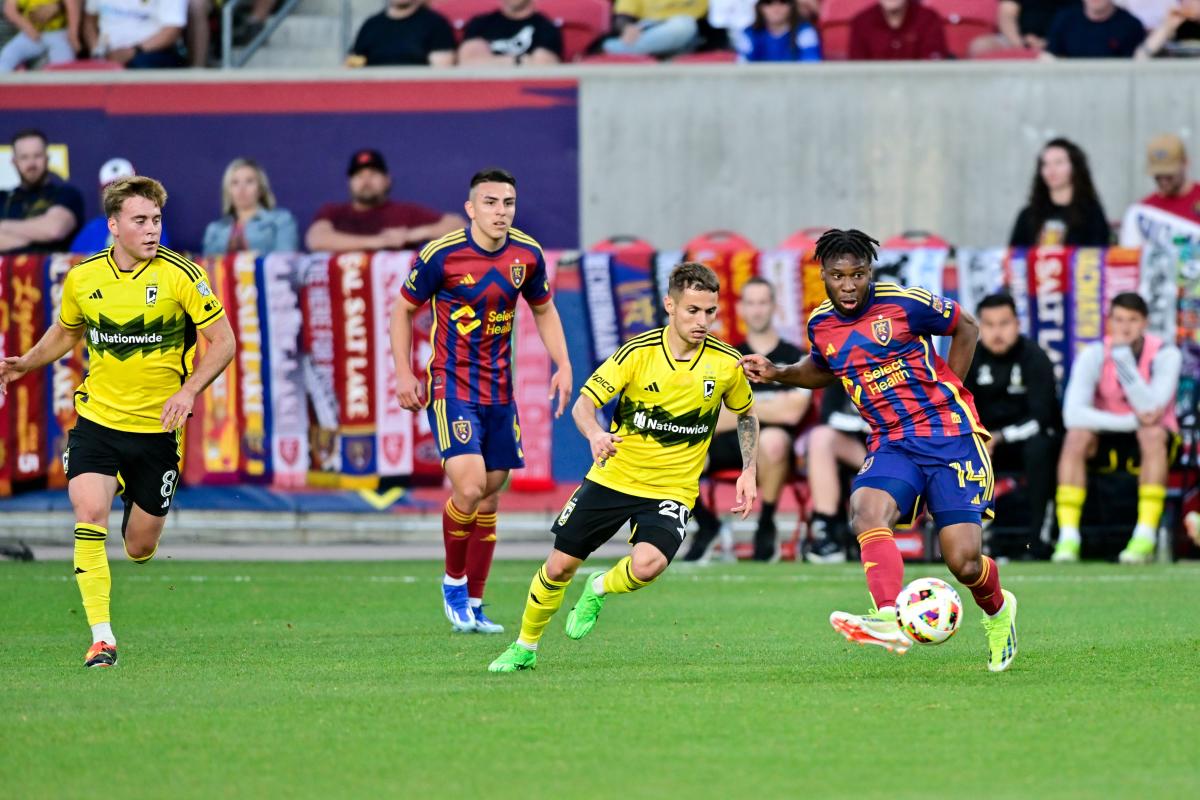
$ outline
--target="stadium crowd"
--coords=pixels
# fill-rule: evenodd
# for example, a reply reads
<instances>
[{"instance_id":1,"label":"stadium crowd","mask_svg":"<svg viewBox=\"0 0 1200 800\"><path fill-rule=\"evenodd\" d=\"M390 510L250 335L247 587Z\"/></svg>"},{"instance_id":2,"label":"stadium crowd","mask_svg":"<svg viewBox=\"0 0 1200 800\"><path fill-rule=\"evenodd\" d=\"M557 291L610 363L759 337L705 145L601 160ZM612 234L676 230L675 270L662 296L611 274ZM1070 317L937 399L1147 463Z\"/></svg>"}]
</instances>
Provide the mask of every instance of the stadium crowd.
<instances>
[{"instance_id":1,"label":"stadium crowd","mask_svg":"<svg viewBox=\"0 0 1200 800\"><path fill-rule=\"evenodd\" d=\"M988 449L998 471L1024 490L1029 513L1021 528L1008 537L1007 552L1026 559L1050 556L1046 535L1051 500L1055 499L1060 536L1054 558L1065 562L1080 558L1080 523L1089 465L1098 458L1139 474L1137 527L1120 560L1137 564L1152 557L1168 468L1178 449L1179 424L1173 406L1180 373L1179 351L1145 331L1149 313L1144 299L1127 292L1112 299L1108 339L1084 352L1060 399L1050 360L1037 343L1020 334L1015 300L1004 294L990 295L977 305L981 339L964 385L974 394L982 421L992 434ZM826 389L817 401L808 390L756 384L757 409L762 422L759 475L763 501L754 540L753 557L768 561L780 555L775 511L788 484L802 474L806 483L809 538L801 555L812 563L840 563L851 546L844 511L847 481L867 458L866 424L840 385ZM346 170L349 200L321 206L302 238L310 251L413 249L465 225L462 216L391 198L392 180L383 154L370 148L352 153ZM28 128L12 136L13 160L21 184L0 194L0 253L96 252L112 244L107 219L83 220L83 193L50 171L45 134ZM1042 147L1035 166L1028 201L1015 218L1010 244L1014 247L1057 245L1108 246L1114 239L1082 149L1067 139L1055 138ZM277 204L267 173L252 159L236 158L227 167L219 185L219 214L204 230L203 254L295 252L302 242L295 217ZM1144 167L1156 188L1139 203L1200 225L1200 185L1190 177L1186 146L1178 136L1163 133L1148 142ZM748 330L740 352L761 354L778 363L798 362L802 351L775 331L776 288L760 277L742 285L736 311ZM707 472L714 478L740 464L731 414L719 420ZM701 496L693 514L700 528L684 558L707 559L722 522ZM136 172L129 160L117 156L105 162L99 173L99 189Z\"/></svg>"},{"instance_id":2,"label":"stadium crowd","mask_svg":"<svg viewBox=\"0 0 1200 800\"><path fill-rule=\"evenodd\" d=\"M709 61L786 62L833 60L915 60L969 58L1146 58L1200 55L1200 0L693 0L573 0L556 2L532 0L384 0L384 8L361 25L345 58L346 67L426 65L435 67L549 65L565 62ZM4 0L4 19L13 32L0 51L0 70L87 67L134 68L202 67L220 62L218 5L211 0ZM231 38L235 47L247 46L261 34L281 5L277 0L255 0L239 8Z\"/></svg>"}]
</instances>

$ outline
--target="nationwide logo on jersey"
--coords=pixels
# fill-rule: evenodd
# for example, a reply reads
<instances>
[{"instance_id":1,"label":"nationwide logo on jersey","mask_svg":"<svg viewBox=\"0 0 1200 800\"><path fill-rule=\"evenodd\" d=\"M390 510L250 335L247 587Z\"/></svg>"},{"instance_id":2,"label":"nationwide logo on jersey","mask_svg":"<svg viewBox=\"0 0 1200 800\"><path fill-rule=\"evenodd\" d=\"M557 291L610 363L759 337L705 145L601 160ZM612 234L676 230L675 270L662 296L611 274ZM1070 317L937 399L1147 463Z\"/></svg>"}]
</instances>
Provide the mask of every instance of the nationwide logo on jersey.
<instances>
[{"instance_id":1,"label":"nationwide logo on jersey","mask_svg":"<svg viewBox=\"0 0 1200 800\"><path fill-rule=\"evenodd\" d=\"M872 332L875 339L880 345L886 346L891 341L892 335L892 330L891 319L881 317L872 323Z\"/></svg>"},{"instance_id":2,"label":"nationwide logo on jersey","mask_svg":"<svg viewBox=\"0 0 1200 800\"><path fill-rule=\"evenodd\" d=\"M158 287L155 285L147 285L145 295L146 305L153 307L156 302L158 291Z\"/></svg>"},{"instance_id":3,"label":"nationwide logo on jersey","mask_svg":"<svg viewBox=\"0 0 1200 800\"><path fill-rule=\"evenodd\" d=\"M457 420L453 422L452 429L454 436L463 444L467 444L471 440L472 432L472 423L468 420Z\"/></svg>"},{"instance_id":4,"label":"nationwide logo on jersey","mask_svg":"<svg viewBox=\"0 0 1200 800\"><path fill-rule=\"evenodd\" d=\"M156 351L168 351L183 347L185 326L183 318L179 315L168 318L162 317L147 322L142 314L122 325L101 314L98 321L86 320L88 331L88 348L91 355L111 355L123 361L136 354L148 355Z\"/></svg>"},{"instance_id":5,"label":"nationwide logo on jersey","mask_svg":"<svg viewBox=\"0 0 1200 800\"><path fill-rule=\"evenodd\" d=\"M704 398L707 399L711 398L714 392L716 384L716 381L712 379L705 379L703 382L703 388Z\"/></svg>"},{"instance_id":6,"label":"nationwide logo on jersey","mask_svg":"<svg viewBox=\"0 0 1200 800\"><path fill-rule=\"evenodd\" d=\"M659 407L647 405L623 396L614 420L620 429L623 425L627 430L655 440L663 447L685 444L689 447L709 441L720 409L715 409L706 414L699 408L679 416L673 415Z\"/></svg>"},{"instance_id":7,"label":"nationwide logo on jersey","mask_svg":"<svg viewBox=\"0 0 1200 800\"><path fill-rule=\"evenodd\" d=\"M526 265L516 260L510 266L510 275L512 283L515 287L520 288L526 276Z\"/></svg>"},{"instance_id":8,"label":"nationwide logo on jersey","mask_svg":"<svg viewBox=\"0 0 1200 800\"><path fill-rule=\"evenodd\" d=\"M467 335L477 328L482 324L482 320L476 319L474 309L469 306L463 306L450 315L451 321L455 321L458 332L463 335ZM465 321L461 321L464 317L470 320L469 322Z\"/></svg>"}]
</instances>

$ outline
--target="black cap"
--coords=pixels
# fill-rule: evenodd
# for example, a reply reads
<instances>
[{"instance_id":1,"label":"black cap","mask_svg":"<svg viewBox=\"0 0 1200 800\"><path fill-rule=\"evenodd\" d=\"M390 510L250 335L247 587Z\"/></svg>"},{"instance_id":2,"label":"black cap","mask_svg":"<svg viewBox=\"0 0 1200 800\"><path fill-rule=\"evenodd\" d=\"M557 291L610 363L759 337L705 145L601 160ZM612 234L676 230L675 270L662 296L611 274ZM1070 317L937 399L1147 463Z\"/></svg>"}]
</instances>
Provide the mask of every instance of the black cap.
<instances>
[{"instance_id":1,"label":"black cap","mask_svg":"<svg viewBox=\"0 0 1200 800\"><path fill-rule=\"evenodd\" d=\"M373 169L388 175L387 165L382 155L379 151L372 149L363 149L356 152L352 157L348 166L347 175L352 177L358 170L368 168Z\"/></svg>"}]
</instances>

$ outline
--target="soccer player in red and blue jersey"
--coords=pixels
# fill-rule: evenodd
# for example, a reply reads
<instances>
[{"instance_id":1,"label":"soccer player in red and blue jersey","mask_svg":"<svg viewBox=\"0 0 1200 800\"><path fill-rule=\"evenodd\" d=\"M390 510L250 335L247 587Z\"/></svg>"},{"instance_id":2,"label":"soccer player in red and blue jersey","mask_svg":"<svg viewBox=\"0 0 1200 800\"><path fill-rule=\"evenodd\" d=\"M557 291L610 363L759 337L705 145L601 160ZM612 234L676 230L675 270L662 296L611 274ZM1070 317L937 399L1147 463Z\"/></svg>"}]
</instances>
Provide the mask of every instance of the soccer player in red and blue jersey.
<instances>
[{"instance_id":1,"label":"soccer player in red and blue jersey","mask_svg":"<svg viewBox=\"0 0 1200 800\"><path fill-rule=\"evenodd\" d=\"M455 630L501 633L504 628L483 613L483 594L495 547L499 494L511 470L524 466L520 426L513 394L511 343L519 296L523 296L533 313L537 330L557 369L551 380L551 400L557 395L556 417L561 415L572 392L572 375L561 321L553 303L543 253L537 241L512 226L516 208L515 178L504 170L490 168L473 176L465 208L471 224L426 245L414 264L392 312L390 329L400 405L414 412L425 406L452 492L442 512L444 547L443 609ZM411 367L412 323L417 310L427 301L433 301L432 354L428 366L424 401Z\"/></svg>"},{"instance_id":2,"label":"soccer player in red and blue jersey","mask_svg":"<svg viewBox=\"0 0 1200 800\"><path fill-rule=\"evenodd\" d=\"M981 553L983 516L992 516L993 475L986 442L990 436L978 421L972 397L960 382L971 362L978 335L977 322L955 302L919 289L872 281L877 241L858 230L832 230L822 234L815 250L829 299L816 308L807 323L812 352L795 365L776 366L760 355L747 356L740 361L752 381L818 388L839 380L871 428L867 458L854 481L850 501L852 526L859 541L867 583L876 607L863 616L834 611L829 622L850 641L881 646L901 655L913 644L897 625L895 602L903 584L903 560L892 535L897 522L914 519L923 498L934 520L946 565L984 611L990 654L988 670L1005 671L1017 653L1015 596L1001 588L997 565ZM933 336L951 336L951 345L946 362L933 350Z\"/></svg>"}]
</instances>

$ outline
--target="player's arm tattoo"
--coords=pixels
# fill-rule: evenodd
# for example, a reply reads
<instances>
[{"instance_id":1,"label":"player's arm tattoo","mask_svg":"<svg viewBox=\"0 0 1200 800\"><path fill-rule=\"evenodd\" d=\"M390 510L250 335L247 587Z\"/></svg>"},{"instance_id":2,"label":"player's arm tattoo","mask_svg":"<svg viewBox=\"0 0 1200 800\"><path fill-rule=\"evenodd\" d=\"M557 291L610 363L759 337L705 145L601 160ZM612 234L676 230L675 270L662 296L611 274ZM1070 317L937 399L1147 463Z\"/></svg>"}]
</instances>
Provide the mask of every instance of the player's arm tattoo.
<instances>
[{"instance_id":1,"label":"player's arm tattoo","mask_svg":"<svg viewBox=\"0 0 1200 800\"><path fill-rule=\"evenodd\" d=\"M737 435L743 462L743 470L751 469L756 466L759 423L757 416L753 414L744 414L737 417Z\"/></svg>"}]
</instances>

